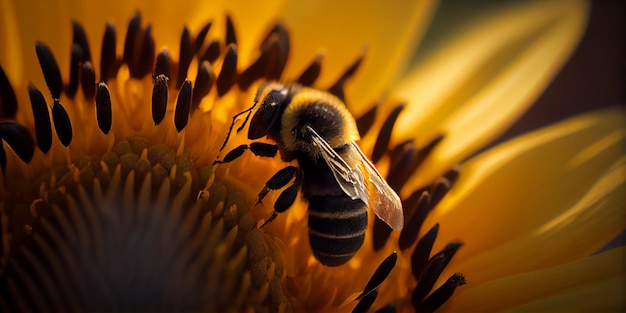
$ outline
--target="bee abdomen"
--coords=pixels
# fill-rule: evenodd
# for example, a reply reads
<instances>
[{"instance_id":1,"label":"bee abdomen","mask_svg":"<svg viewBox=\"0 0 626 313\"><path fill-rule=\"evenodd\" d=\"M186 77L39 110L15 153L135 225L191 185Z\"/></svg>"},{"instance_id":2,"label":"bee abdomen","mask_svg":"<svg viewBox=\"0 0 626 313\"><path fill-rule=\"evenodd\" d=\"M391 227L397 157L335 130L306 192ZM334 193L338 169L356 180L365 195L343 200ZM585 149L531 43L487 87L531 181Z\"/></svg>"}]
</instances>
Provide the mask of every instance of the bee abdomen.
<instances>
[{"instance_id":1,"label":"bee abdomen","mask_svg":"<svg viewBox=\"0 0 626 313\"><path fill-rule=\"evenodd\" d=\"M367 227L367 212L365 203L360 200L353 200L347 196L344 195L340 196L318 196L310 197L309 202L308 220L309 238L311 248L315 257L323 264L329 266L337 266L346 263L359 249L363 244Z\"/></svg>"}]
</instances>

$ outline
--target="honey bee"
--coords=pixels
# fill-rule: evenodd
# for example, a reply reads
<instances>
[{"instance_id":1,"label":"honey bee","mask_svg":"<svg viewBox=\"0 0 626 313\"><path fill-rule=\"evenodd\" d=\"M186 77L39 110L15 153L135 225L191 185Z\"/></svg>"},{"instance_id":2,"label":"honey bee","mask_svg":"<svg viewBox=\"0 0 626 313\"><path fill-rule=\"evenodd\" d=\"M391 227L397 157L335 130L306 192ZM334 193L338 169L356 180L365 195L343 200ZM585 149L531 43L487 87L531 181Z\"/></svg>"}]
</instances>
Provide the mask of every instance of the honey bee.
<instances>
[{"instance_id":1,"label":"honey bee","mask_svg":"<svg viewBox=\"0 0 626 313\"><path fill-rule=\"evenodd\" d=\"M293 84L268 83L259 88L252 107L235 115L221 150L225 147L237 119L243 114L247 114L243 123L236 131L242 131L249 119L248 140L256 140L266 136L276 144L256 142L234 148L216 163L232 162L247 150L258 156L274 157L278 151L283 161L288 162L297 161L297 166L290 165L282 169L269 179L257 199L258 204L269 191L283 188L293 180L292 184L281 192L275 203L272 215L261 227L273 220L277 215L292 206L299 190L308 202L308 225L309 241L313 254L319 262L327 266L339 266L350 260L363 244L368 222L368 207L394 230L402 230L404 220L400 198L389 186L372 163L363 153L356 142L360 138L354 119L340 99L326 92Z\"/></svg>"}]
</instances>

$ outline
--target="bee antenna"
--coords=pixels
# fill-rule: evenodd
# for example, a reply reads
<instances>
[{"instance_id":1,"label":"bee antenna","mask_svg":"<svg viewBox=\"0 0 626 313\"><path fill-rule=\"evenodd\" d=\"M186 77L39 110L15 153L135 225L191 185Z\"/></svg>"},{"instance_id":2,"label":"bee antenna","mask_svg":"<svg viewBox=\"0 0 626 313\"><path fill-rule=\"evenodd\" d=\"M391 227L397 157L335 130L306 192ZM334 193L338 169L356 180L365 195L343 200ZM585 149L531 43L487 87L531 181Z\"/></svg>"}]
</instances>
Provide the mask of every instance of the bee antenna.
<instances>
[{"instance_id":1,"label":"bee antenna","mask_svg":"<svg viewBox=\"0 0 626 313\"><path fill-rule=\"evenodd\" d=\"M271 222L278 216L278 212L274 211L273 211L272 215L260 226L259 227L259 228L263 228L266 225Z\"/></svg>"}]
</instances>

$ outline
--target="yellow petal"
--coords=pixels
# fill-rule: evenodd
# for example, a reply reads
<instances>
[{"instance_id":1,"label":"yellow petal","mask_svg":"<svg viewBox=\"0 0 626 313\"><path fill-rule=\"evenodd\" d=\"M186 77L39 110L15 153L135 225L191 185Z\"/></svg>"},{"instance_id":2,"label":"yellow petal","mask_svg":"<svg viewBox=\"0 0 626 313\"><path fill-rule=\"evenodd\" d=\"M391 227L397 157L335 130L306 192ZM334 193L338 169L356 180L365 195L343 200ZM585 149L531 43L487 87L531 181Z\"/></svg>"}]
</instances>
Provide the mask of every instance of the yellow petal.
<instances>
[{"instance_id":1,"label":"yellow petal","mask_svg":"<svg viewBox=\"0 0 626 313\"><path fill-rule=\"evenodd\" d=\"M621 247L596 255L587 257L567 264L512 276L485 283L470 289L459 288L452 299L442 307L442 311L459 312L489 312L505 310L518 307L512 311L532 312L583 311L602 312L623 310L626 305L624 297L626 293L624 260L626 259L626 247Z\"/></svg>"},{"instance_id":2,"label":"yellow petal","mask_svg":"<svg viewBox=\"0 0 626 313\"><path fill-rule=\"evenodd\" d=\"M446 137L435 149L423 165L415 180L409 183L406 189L410 190L429 182L468 155L497 136L525 111L542 92L567 59L579 40L587 20L587 4L581 1L549 1L521 2L495 11L463 30L451 32L458 36L442 43L417 61L415 68L393 94L393 98L408 99L410 104L400 116L394 138L395 142L414 137L422 144L438 133L445 133Z\"/></svg>"},{"instance_id":3,"label":"yellow petal","mask_svg":"<svg viewBox=\"0 0 626 313\"><path fill-rule=\"evenodd\" d=\"M430 20L435 6L433 1L325 1L293 1L288 4L284 13L285 20L292 36L292 55L299 58L291 60L286 73L288 78L295 78L315 57L318 52L324 52L322 70L317 85L323 88L331 86L348 66L352 64L366 49L366 55L354 80L347 84L346 99L353 113L359 117L376 98L384 93L393 81L404 70L414 49Z\"/></svg>"},{"instance_id":4,"label":"yellow petal","mask_svg":"<svg viewBox=\"0 0 626 313\"><path fill-rule=\"evenodd\" d=\"M626 142L625 113L622 109L612 108L577 117L511 141L474 158L462 166L461 175L457 184L438 206L427 225L437 221L441 223L439 246L453 239L460 239L466 243L455 258L458 262L448 268L466 274L472 284L516 273L564 263L593 252L624 229L626 210L622 197L626 192L626 159L623 155L623 147Z\"/></svg>"}]
</instances>

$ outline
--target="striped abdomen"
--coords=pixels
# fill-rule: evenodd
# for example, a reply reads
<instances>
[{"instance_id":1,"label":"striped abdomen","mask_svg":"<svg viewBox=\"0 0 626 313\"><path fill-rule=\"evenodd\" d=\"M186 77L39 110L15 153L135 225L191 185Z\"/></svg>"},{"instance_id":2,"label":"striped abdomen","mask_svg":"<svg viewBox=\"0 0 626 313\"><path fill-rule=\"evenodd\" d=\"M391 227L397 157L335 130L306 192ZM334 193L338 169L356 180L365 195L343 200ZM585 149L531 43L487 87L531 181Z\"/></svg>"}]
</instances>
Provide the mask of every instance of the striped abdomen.
<instances>
[{"instance_id":1,"label":"striped abdomen","mask_svg":"<svg viewBox=\"0 0 626 313\"><path fill-rule=\"evenodd\" d=\"M360 200L353 200L348 196L344 194L343 195L325 196L309 196L308 218L309 240L314 256L323 264L329 266L338 266L347 262L359 249L363 244L367 227L367 211L365 203Z\"/></svg>"}]
</instances>

